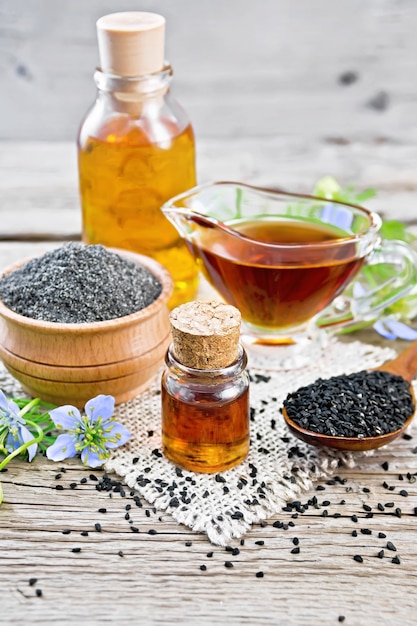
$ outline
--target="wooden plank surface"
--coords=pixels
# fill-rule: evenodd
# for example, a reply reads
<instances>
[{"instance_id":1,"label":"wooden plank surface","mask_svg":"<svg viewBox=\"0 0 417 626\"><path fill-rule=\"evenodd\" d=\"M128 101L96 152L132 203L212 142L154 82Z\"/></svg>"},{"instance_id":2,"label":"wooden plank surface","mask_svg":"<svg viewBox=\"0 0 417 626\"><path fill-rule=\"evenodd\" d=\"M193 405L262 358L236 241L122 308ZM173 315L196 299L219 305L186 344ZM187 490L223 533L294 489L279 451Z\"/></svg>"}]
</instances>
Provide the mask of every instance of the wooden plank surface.
<instances>
[{"instance_id":1,"label":"wooden plank surface","mask_svg":"<svg viewBox=\"0 0 417 626\"><path fill-rule=\"evenodd\" d=\"M415 117L417 58L417 5L414 0L383 0L368 2L361 0L267 0L255 3L251 0L143 0L135 9L161 12L167 19L166 57L171 61L175 72L173 85L176 95L190 115L199 138L251 136L257 138L300 136L310 139L340 136L356 140L387 137L399 142L417 137ZM118 10L132 10L132 1L125 0L83 0L0 0L0 78L2 82L2 96L0 100L0 139L75 139L80 121L93 101L95 93L93 74L98 62L95 22L101 15Z\"/></svg>"},{"instance_id":2,"label":"wooden plank surface","mask_svg":"<svg viewBox=\"0 0 417 626\"><path fill-rule=\"evenodd\" d=\"M234 555L222 548L211 546L205 537L175 524L166 513L155 512L150 505L136 507L127 488L125 497L98 491L90 475L101 476L101 472L85 469L76 461L54 464L38 457L32 464L14 460L1 475L5 501L0 510L0 624L146 624L163 626L177 622L185 625L225 623L250 626L337 624L340 615L348 625L410 625L415 623L417 564L417 482L417 435L414 428L412 439L395 443L395 456L386 449L387 470L382 469L381 458L368 457L362 470L339 468L340 481L300 497L303 503L316 495L319 505L294 518L292 512L282 512L263 526L255 525ZM400 216L415 225L415 180L416 146L383 144L318 144L303 147L301 143L270 142L257 146L255 141L207 142L200 145L200 177L216 178L229 168L230 178L309 189L319 174L336 173L346 182L357 182L361 188L376 184L381 190L380 200L388 216ZM12 240L0 243L0 266L53 246L58 242L21 242L17 238L35 232L59 237L80 231L73 144L5 143L0 145L2 175L0 185L2 232L13 235ZM354 336L377 345L392 345L368 330ZM125 516L128 511L140 533L133 533ZM293 524L286 530L273 527L275 520ZM295 536L299 539L300 554L293 554ZM364 504L372 508L373 517L367 519ZM387 540L397 547L396 553L386 548ZM353 560L355 554L363 556L363 564ZM391 563L394 556L400 556L400 564ZM233 568L225 568L225 561L233 562ZM384 558L376 556L384 548ZM393 345L401 350L402 341ZM101 533L94 527L99 521Z\"/></svg>"}]
</instances>

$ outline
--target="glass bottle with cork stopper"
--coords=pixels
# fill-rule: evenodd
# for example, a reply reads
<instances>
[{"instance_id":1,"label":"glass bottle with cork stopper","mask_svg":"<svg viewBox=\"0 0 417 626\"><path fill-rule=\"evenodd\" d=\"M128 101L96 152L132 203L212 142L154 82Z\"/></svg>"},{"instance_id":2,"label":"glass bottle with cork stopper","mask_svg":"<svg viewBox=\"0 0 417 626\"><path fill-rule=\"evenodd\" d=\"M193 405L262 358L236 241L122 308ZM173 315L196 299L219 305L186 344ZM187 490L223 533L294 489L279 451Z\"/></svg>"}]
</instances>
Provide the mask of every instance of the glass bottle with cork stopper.
<instances>
[{"instance_id":1,"label":"glass bottle with cork stopper","mask_svg":"<svg viewBox=\"0 0 417 626\"><path fill-rule=\"evenodd\" d=\"M174 293L170 302L171 308L194 297L197 287L198 274L195 262L182 238L161 212L160 207L167 199L196 185L194 133L186 114L172 97L169 89L172 76L171 66L164 61L165 20L161 15L141 12L124 12L104 16L97 21L100 67L96 71L97 99L82 123L78 136L78 161L83 230L83 240L87 243L126 249L153 257L168 268L174 279Z\"/></svg>"},{"instance_id":2,"label":"glass bottle with cork stopper","mask_svg":"<svg viewBox=\"0 0 417 626\"><path fill-rule=\"evenodd\" d=\"M166 369L162 377L162 441L164 454L176 464L188 470L207 473L223 471L240 463L247 455L249 448L249 377L246 370L247 360L246 354L239 342L241 317L236 307L219 302L197 302L185 303L171 312L170 319L173 341L166 355Z\"/></svg>"}]
</instances>

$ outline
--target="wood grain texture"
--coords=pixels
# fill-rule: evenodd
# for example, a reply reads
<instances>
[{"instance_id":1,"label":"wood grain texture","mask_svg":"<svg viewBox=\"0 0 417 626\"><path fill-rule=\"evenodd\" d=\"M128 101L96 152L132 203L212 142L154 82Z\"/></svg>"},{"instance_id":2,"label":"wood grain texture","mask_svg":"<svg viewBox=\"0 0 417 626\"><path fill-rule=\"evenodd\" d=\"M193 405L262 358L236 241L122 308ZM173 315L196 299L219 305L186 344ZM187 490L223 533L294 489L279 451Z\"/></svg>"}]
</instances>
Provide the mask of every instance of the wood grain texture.
<instances>
[{"instance_id":1,"label":"wood grain texture","mask_svg":"<svg viewBox=\"0 0 417 626\"><path fill-rule=\"evenodd\" d=\"M415 624L417 569L417 482L417 437L414 427L412 439L394 441L395 455L386 450L387 471L371 456L364 458L362 470L339 468L341 481L300 497L302 503L316 496L319 503L294 519L294 512L286 511L269 520L267 526L255 525L246 537L236 556L208 543L206 537L175 524L167 514L156 512L143 500L139 509L129 494L98 492L90 474L101 476L101 472L84 468L76 461L55 464L38 457L31 465L15 459L1 475L5 499L0 511L0 624L18 626L126 624L205 626L227 623L234 626L288 626L335 625L342 614L346 623L358 626L411 626ZM200 179L229 178L309 192L316 179L323 174L336 174L344 184L351 182L362 188L375 185L380 192L372 205L391 217L399 217L417 225L415 204L417 149L411 139L405 143L364 141L347 143L312 141L244 138L233 141L210 140L199 143ZM10 241L0 242L0 267L55 247L58 241L43 241L45 236L61 237L80 232L74 147L72 143L24 143L2 142L0 150L0 210L1 233L10 233ZM403 347L403 342L388 342L369 329L356 333L354 338L377 345ZM41 234L38 242L16 240L32 233ZM286 530L273 527L274 520L295 524ZM292 554L294 537L299 539L300 554ZM368 518L363 505L372 507L373 518ZM387 541L391 541L398 551L387 550ZM353 555L362 555L363 563L356 562ZM391 563L394 556L400 557L400 564ZM233 562L233 568L225 568L225 561ZM28 585L31 578L38 579L33 586ZM101 533L94 527L101 523ZM383 549L383 559L376 556ZM264 578L255 577L262 570Z\"/></svg>"},{"instance_id":2,"label":"wood grain texture","mask_svg":"<svg viewBox=\"0 0 417 626\"><path fill-rule=\"evenodd\" d=\"M166 55L175 70L173 87L178 98L190 115L199 139L210 137L273 137L302 136L308 138L342 137L351 139L388 137L398 141L417 136L415 117L417 54L417 4L412 0L382 0L375 2L356 0L264 0L260 4L247 0L201 0L197 3L192 0L143 0L137 9L163 13L167 20ZM118 10L132 10L132 1L122 0L115 5L113 0L42 0L0 0L0 75L3 96L0 101L0 139L75 139L79 124L95 96L93 73L98 61L95 22L101 15Z\"/></svg>"}]
</instances>

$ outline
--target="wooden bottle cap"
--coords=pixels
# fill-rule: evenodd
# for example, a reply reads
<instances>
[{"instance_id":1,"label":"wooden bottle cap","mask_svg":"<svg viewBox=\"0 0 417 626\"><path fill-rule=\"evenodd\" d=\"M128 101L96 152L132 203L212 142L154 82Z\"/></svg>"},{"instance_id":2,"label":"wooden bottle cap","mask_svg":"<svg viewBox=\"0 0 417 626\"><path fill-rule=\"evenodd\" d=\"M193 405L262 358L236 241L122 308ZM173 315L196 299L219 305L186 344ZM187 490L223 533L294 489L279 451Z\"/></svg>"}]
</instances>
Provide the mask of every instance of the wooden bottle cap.
<instances>
[{"instance_id":1,"label":"wooden bottle cap","mask_svg":"<svg viewBox=\"0 0 417 626\"><path fill-rule=\"evenodd\" d=\"M101 68L103 72L125 77L137 77L160 71L164 65L165 21L164 17L155 13L143 12L123 12L106 15L97 20L97 33Z\"/></svg>"},{"instance_id":2,"label":"wooden bottle cap","mask_svg":"<svg viewBox=\"0 0 417 626\"><path fill-rule=\"evenodd\" d=\"M238 356L241 316L239 310L232 306L219 302L194 301L184 304L174 309L170 315L170 320L173 339L173 349L176 359L184 366L197 369L217 369L225 367L235 362Z\"/></svg>"}]
</instances>

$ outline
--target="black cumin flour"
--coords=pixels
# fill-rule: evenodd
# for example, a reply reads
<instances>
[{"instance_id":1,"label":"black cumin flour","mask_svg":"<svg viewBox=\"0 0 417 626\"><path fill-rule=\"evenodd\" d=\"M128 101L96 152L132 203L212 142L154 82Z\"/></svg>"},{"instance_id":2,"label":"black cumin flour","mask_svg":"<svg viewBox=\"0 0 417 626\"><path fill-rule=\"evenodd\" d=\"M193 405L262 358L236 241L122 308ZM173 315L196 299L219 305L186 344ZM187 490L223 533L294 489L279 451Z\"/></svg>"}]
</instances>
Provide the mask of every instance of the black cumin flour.
<instances>
[{"instance_id":1,"label":"black cumin flour","mask_svg":"<svg viewBox=\"0 0 417 626\"><path fill-rule=\"evenodd\" d=\"M108 320L125 316L145 308L160 295L162 287L159 281L149 271L132 261L118 255L100 245L88 245L80 243L70 243L30 261L20 268L3 277L0 281L0 298L4 304L17 313L30 318L59 323L87 323Z\"/></svg>"},{"instance_id":2,"label":"black cumin flour","mask_svg":"<svg viewBox=\"0 0 417 626\"><path fill-rule=\"evenodd\" d=\"M295 423L308 430L327 435L365 438L392 432L400 428L414 411L414 405L408 382L401 377L384 371L364 371L338 376L327 379L319 379L312 384L301 388L287 396L284 405L288 415Z\"/></svg>"}]
</instances>

